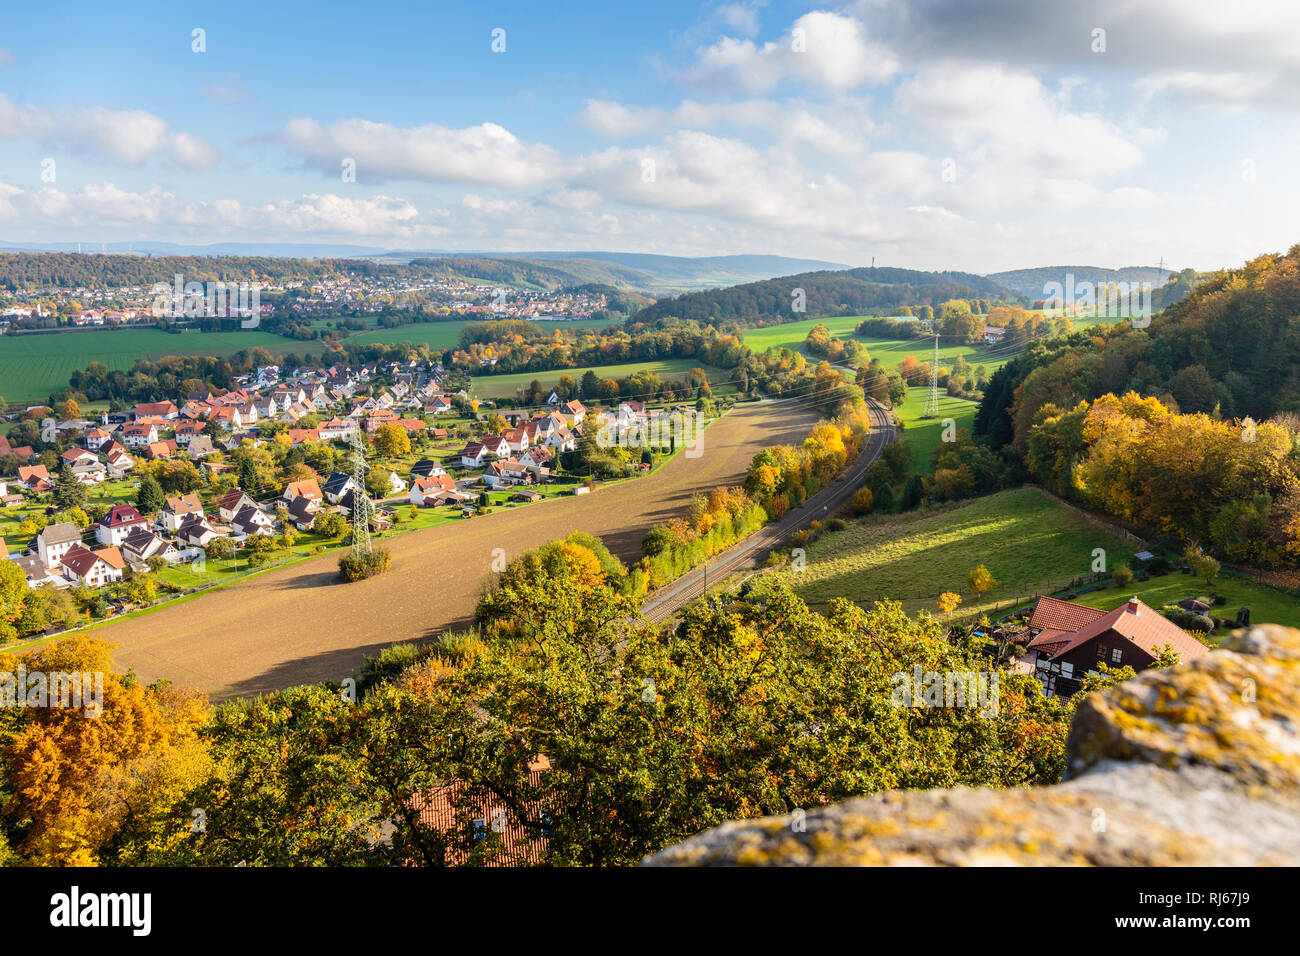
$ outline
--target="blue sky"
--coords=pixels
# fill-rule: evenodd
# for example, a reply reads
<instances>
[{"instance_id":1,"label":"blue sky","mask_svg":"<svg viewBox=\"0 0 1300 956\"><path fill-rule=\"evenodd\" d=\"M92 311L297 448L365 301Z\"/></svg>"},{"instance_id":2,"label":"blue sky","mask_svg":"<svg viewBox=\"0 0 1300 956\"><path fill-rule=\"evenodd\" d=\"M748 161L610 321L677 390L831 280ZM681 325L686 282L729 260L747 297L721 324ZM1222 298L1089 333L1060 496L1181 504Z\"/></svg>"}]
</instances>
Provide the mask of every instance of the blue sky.
<instances>
[{"instance_id":1,"label":"blue sky","mask_svg":"<svg viewBox=\"0 0 1300 956\"><path fill-rule=\"evenodd\" d=\"M0 241L322 242L419 249L601 249L693 255L756 252L976 271L1053 264L1219 266L1292 244L1300 234L1294 170L1300 85L1300 5L1271 0L1224 6L1200 0L1046 2L1042 0L862 0L850 3L317 3L298 11L273 3L154 3L23 5L8 12L0 42ZM494 29L504 30L505 52L492 51ZM193 51L193 30L204 30L205 51Z\"/></svg>"}]
</instances>

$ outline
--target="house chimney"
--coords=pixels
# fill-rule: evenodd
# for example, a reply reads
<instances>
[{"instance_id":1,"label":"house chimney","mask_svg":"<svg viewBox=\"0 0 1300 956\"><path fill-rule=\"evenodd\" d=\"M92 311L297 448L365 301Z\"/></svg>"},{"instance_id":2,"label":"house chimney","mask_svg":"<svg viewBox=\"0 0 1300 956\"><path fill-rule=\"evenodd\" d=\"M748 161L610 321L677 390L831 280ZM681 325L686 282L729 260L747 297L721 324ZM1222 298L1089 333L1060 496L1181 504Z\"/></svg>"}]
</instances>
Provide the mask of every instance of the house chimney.
<instances>
[{"instance_id":1,"label":"house chimney","mask_svg":"<svg viewBox=\"0 0 1300 956\"><path fill-rule=\"evenodd\" d=\"M1127 603L1127 611L1135 615L1139 614L1139 604L1137 596L1133 595Z\"/></svg>"}]
</instances>

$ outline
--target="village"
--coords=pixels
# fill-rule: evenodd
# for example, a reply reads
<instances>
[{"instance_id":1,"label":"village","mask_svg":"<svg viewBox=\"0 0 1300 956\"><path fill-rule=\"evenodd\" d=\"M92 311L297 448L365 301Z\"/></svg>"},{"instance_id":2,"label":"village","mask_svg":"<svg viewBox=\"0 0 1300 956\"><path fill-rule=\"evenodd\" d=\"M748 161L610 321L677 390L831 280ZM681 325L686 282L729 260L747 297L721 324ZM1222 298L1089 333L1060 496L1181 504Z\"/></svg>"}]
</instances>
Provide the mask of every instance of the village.
<instances>
[{"instance_id":1,"label":"village","mask_svg":"<svg viewBox=\"0 0 1300 956\"><path fill-rule=\"evenodd\" d=\"M653 408L632 399L593 409L551 393L541 407L504 408L471 399L465 383L437 363L409 360L328 369L263 366L238 379L230 391L189 395L179 404L167 398L86 417L57 419L43 405L10 415L9 434L14 422L40 422L40 441L19 446L0 435L0 557L17 563L31 588L68 590L76 596L77 623L118 614L348 543L354 513L367 516L371 532L382 536L560 496L588 494L602 478L623 478L646 472L679 448L672 426L688 409ZM583 439L622 466L618 473L593 473L578 450Z\"/></svg>"},{"instance_id":2,"label":"village","mask_svg":"<svg viewBox=\"0 0 1300 956\"><path fill-rule=\"evenodd\" d=\"M265 320L285 312L303 318L349 314L359 316L373 315L392 308L535 320L585 318L606 306L605 294L565 288L548 289L502 288L458 277L356 274L310 279L259 279L254 282L259 296L258 315ZM160 319L159 296L169 294L171 282L151 284L111 285L36 285L0 291L0 331L66 327L154 326Z\"/></svg>"}]
</instances>

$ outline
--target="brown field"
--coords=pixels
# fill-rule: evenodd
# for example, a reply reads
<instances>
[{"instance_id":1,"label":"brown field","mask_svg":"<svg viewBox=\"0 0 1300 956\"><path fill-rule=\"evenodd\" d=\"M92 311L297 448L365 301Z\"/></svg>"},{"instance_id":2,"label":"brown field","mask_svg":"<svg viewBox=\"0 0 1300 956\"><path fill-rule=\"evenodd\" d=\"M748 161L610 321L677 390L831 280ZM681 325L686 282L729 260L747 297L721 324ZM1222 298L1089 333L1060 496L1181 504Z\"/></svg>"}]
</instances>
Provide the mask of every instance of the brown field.
<instances>
[{"instance_id":1,"label":"brown field","mask_svg":"<svg viewBox=\"0 0 1300 956\"><path fill-rule=\"evenodd\" d=\"M103 626L94 633L118 645L113 657L118 669L132 668L146 682L162 678L201 690L220 700L351 675L364 659L392 642L425 639L447 628L465 626L490 575L494 549L503 548L509 557L579 529L600 536L624 561L637 559L642 536L650 526L682 513L695 493L740 480L754 454L765 445L800 442L817 417L810 409L782 402L738 407L705 431L702 456L692 459L680 454L656 473L574 498L560 498L393 537L382 542L393 554L393 569L378 578L346 585L336 582L337 554L322 556L134 618Z\"/></svg>"}]
</instances>

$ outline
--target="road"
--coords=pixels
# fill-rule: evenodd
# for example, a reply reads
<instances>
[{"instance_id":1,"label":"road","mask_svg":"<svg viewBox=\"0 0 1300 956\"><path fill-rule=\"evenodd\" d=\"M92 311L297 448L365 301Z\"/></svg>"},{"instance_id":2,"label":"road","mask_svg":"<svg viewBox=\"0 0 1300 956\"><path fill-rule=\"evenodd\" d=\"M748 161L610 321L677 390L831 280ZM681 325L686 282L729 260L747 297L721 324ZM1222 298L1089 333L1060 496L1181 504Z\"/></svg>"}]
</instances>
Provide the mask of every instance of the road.
<instances>
[{"instance_id":1,"label":"road","mask_svg":"<svg viewBox=\"0 0 1300 956\"><path fill-rule=\"evenodd\" d=\"M131 667L144 682L163 678L204 691L216 699L250 695L306 683L349 677L363 661L394 642L426 639L447 629L467 626L479 597L491 579L493 563L580 529L599 536L625 563L639 559L642 537L651 526L684 514L694 495L722 484L740 484L755 453L773 444L800 444L819 417L808 405L786 401L737 406L703 432L703 453L695 459L679 454L652 475L596 489L591 495L557 498L378 540L392 552L393 569L377 578L345 585L337 582L337 553L285 567L150 613L95 629L93 633L119 645L113 655L118 671Z\"/></svg>"},{"instance_id":2,"label":"road","mask_svg":"<svg viewBox=\"0 0 1300 956\"><path fill-rule=\"evenodd\" d=\"M686 605L704 594L709 579L718 584L732 574L755 566L768 553L814 520L824 518L848 502L861 483L866 472L879 458L885 446L896 440L897 436L889 410L879 403L868 399L871 409L872 429L859 457L845 469L842 480L835 481L777 522L773 522L721 554L655 592L643 606L644 616L654 622L662 622L671 618Z\"/></svg>"}]
</instances>

